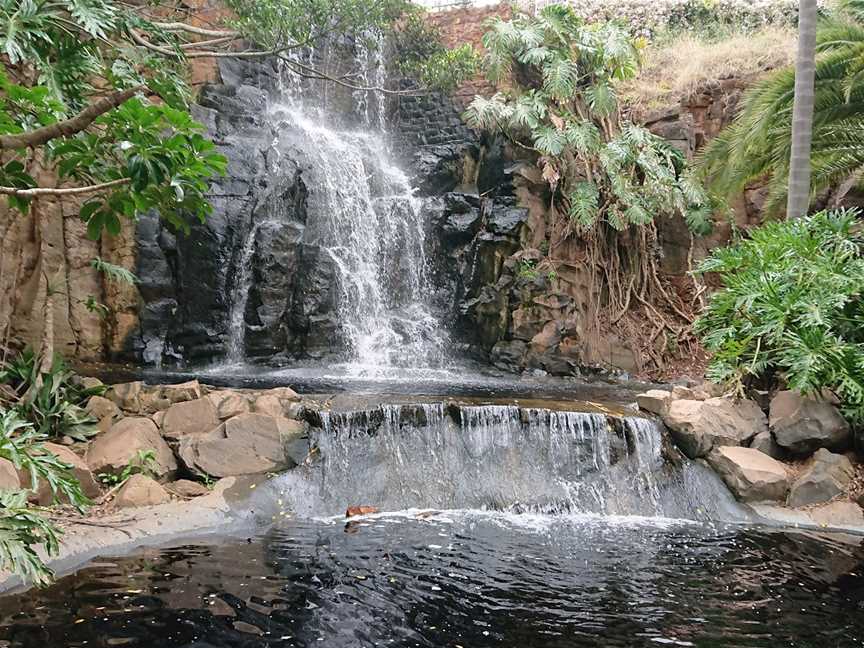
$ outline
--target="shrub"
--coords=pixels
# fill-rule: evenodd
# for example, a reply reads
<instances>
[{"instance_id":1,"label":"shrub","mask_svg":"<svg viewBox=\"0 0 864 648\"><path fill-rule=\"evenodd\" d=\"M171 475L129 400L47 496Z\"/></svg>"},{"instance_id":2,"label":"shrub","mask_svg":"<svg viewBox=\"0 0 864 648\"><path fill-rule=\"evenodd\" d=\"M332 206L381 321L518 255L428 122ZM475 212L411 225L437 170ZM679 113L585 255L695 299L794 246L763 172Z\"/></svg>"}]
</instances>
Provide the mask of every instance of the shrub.
<instances>
[{"instance_id":1,"label":"shrub","mask_svg":"<svg viewBox=\"0 0 864 648\"><path fill-rule=\"evenodd\" d=\"M707 349L714 353L707 374L712 381L734 385L741 392L757 382L769 387L784 386L810 394L828 388L842 399L845 413L857 421L864 419L864 262L864 237L854 209L820 213L801 219L768 223L750 233L750 237L716 251L697 269L700 273L717 273L723 285L711 298L707 308L695 325Z\"/></svg>"},{"instance_id":2,"label":"shrub","mask_svg":"<svg viewBox=\"0 0 864 648\"><path fill-rule=\"evenodd\" d=\"M28 506L28 490L0 490L0 569L8 570L21 576L25 581L41 585L47 584L54 576L36 551L40 545L48 556L56 555L59 547L58 540L59 532L50 521L42 515L42 509ZM40 479L49 485L56 499L60 495L81 511L89 504L72 472L71 467L46 450L42 444L46 437L38 433L29 422L25 421L13 410L0 411L0 457L11 461L16 468L30 475L31 487L35 490Z\"/></svg>"},{"instance_id":3,"label":"shrub","mask_svg":"<svg viewBox=\"0 0 864 648\"><path fill-rule=\"evenodd\" d=\"M14 395L12 407L25 419L33 423L38 433L47 437L58 438L65 436L82 441L98 432L96 422L83 408L90 396L103 393L105 387L86 388L75 381L74 374L59 356L55 356L50 373L40 375L37 362L32 351L26 350L0 367L0 384L8 387Z\"/></svg>"}]
</instances>

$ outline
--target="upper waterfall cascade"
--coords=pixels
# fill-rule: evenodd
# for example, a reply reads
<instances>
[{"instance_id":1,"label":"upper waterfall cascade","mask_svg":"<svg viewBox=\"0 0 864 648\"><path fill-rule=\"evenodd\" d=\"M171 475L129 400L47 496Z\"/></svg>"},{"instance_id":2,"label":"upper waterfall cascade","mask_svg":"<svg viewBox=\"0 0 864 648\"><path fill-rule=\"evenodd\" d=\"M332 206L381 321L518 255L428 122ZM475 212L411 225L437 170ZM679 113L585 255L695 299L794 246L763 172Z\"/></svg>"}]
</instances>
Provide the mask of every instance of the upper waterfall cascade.
<instances>
[{"instance_id":1,"label":"upper waterfall cascade","mask_svg":"<svg viewBox=\"0 0 864 648\"><path fill-rule=\"evenodd\" d=\"M350 370L368 374L390 367L442 367L446 361L447 336L429 304L431 291L425 248L426 230L422 212L423 200L415 195L408 177L394 161L385 127L385 103L382 93L371 90L355 91L352 96L354 104L349 127L342 126L344 115L327 105L327 100L307 91L307 82L286 71L282 85L269 107L268 116L275 132L273 174L282 173L281 157L300 149L306 164L300 172L308 192L307 238L316 242L333 265L339 328L330 344ZM228 360L236 363L244 359L245 315L253 274L248 270L263 219L279 220L272 208L269 215L259 215L259 222L253 222L237 256L229 316ZM385 83L382 49L363 46L356 53L357 74L363 86L380 87Z\"/></svg>"}]
</instances>

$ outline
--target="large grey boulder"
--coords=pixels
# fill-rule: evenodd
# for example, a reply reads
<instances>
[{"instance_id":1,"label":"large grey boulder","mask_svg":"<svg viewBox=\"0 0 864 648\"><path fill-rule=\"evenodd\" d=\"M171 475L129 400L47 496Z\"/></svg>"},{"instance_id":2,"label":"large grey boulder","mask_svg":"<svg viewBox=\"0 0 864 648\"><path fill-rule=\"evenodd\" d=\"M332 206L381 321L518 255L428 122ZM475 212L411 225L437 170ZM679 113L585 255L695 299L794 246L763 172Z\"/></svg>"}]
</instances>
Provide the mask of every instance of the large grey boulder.
<instances>
[{"instance_id":1,"label":"large grey boulder","mask_svg":"<svg viewBox=\"0 0 864 648\"><path fill-rule=\"evenodd\" d=\"M155 480L142 474L135 474L130 477L121 487L118 491L115 500L115 505L120 508L131 508L157 505L170 501L170 494Z\"/></svg>"},{"instance_id":2,"label":"large grey boulder","mask_svg":"<svg viewBox=\"0 0 864 648\"><path fill-rule=\"evenodd\" d=\"M790 474L785 465L756 449L734 446L716 447L708 456L708 461L739 500L747 502L782 500L786 497L790 482Z\"/></svg>"},{"instance_id":3,"label":"large grey boulder","mask_svg":"<svg viewBox=\"0 0 864 648\"><path fill-rule=\"evenodd\" d=\"M826 449L820 449L815 454L812 461L802 472L792 485L789 495L788 502L789 506L797 507L823 503L831 500L844 492L845 488L852 479L854 472L853 466L846 456L839 454L832 453Z\"/></svg>"},{"instance_id":4,"label":"large grey boulder","mask_svg":"<svg viewBox=\"0 0 864 648\"><path fill-rule=\"evenodd\" d=\"M85 460L91 471L97 475L102 472L111 473L119 473L132 461L137 459L139 451L154 450L155 456L152 467L160 479L171 475L178 469L174 455L151 419L143 417L130 417L122 419L113 425L109 431L96 437L89 445L85 456Z\"/></svg>"},{"instance_id":5,"label":"large grey boulder","mask_svg":"<svg viewBox=\"0 0 864 648\"><path fill-rule=\"evenodd\" d=\"M181 439L178 451L179 457L190 470L216 477L222 477L262 473L286 469L296 465L299 455L296 451L296 444L306 442L305 424L299 421L256 413L245 413L228 420L206 435L185 436Z\"/></svg>"},{"instance_id":6,"label":"large grey boulder","mask_svg":"<svg viewBox=\"0 0 864 648\"><path fill-rule=\"evenodd\" d=\"M211 400L205 397L199 399L176 403L170 406L166 411L161 423L162 433L164 437L170 440L178 440L187 435L199 435L208 433L219 425L219 421L216 408Z\"/></svg>"},{"instance_id":7,"label":"large grey boulder","mask_svg":"<svg viewBox=\"0 0 864 648\"><path fill-rule=\"evenodd\" d=\"M770 402L770 427L778 444L793 453L801 455L810 453L820 448L828 448L834 450L843 450L851 443L850 427L834 405L827 401L803 396L797 391L780 391Z\"/></svg>"},{"instance_id":8,"label":"large grey boulder","mask_svg":"<svg viewBox=\"0 0 864 648\"><path fill-rule=\"evenodd\" d=\"M694 400L680 400L672 401L662 418L677 444L689 458L705 457L714 447L747 445L757 434L767 429L767 421L765 415L755 402L747 400L737 400L715 397L704 401Z\"/></svg>"}]
</instances>

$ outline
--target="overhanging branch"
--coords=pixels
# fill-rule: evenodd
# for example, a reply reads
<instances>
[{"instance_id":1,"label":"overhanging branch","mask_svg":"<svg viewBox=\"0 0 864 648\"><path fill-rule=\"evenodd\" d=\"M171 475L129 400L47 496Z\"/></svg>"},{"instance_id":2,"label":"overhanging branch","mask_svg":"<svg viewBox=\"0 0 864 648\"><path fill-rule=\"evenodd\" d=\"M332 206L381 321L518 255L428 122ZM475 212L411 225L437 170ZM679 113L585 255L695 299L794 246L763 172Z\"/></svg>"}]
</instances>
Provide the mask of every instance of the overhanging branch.
<instances>
[{"instance_id":1,"label":"overhanging branch","mask_svg":"<svg viewBox=\"0 0 864 648\"><path fill-rule=\"evenodd\" d=\"M130 178L123 178L103 183L81 187L57 188L43 187L39 187L23 189L11 187L0 186L0 195L10 195L23 198L33 198L41 196L60 196L79 195L99 192L110 188L127 184L131 181Z\"/></svg>"},{"instance_id":2,"label":"overhanging branch","mask_svg":"<svg viewBox=\"0 0 864 648\"><path fill-rule=\"evenodd\" d=\"M88 127L100 116L116 108L147 88L144 86L137 86L133 88L117 91L95 102L71 118L30 131L18 134L0 135L0 149L7 150L42 146L54 138L70 136L82 131Z\"/></svg>"}]
</instances>

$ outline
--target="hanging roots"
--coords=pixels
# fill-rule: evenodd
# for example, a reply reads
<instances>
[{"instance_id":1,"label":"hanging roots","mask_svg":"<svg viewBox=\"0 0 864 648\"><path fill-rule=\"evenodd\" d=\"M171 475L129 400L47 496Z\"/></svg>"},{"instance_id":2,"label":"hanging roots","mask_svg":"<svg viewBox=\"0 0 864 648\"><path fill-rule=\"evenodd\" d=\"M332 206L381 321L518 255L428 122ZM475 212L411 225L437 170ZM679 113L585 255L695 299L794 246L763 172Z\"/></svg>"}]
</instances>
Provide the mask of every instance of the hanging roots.
<instances>
[{"instance_id":1,"label":"hanging roots","mask_svg":"<svg viewBox=\"0 0 864 648\"><path fill-rule=\"evenodd\" d=\"M676 286L659 273L660 248L656 226L652 223L619 232L604 224L598 224L589 231L577 232L568 222L553 228L550 255L566 240L576 237L584 244L585 255L574 262L585 266L588 273L590 286L586 333L590 342L595 342L614 334L634 352L640 373L655 378L664 375L672 362L697 357L700 347L691 329L705 288L690 274L686 286ZM688 270L691 262L693 240L691 236Z\"/></svg>"}]
</instances>

